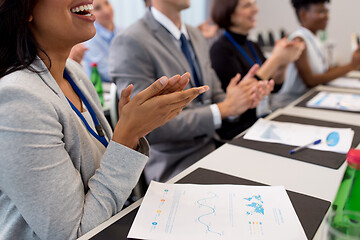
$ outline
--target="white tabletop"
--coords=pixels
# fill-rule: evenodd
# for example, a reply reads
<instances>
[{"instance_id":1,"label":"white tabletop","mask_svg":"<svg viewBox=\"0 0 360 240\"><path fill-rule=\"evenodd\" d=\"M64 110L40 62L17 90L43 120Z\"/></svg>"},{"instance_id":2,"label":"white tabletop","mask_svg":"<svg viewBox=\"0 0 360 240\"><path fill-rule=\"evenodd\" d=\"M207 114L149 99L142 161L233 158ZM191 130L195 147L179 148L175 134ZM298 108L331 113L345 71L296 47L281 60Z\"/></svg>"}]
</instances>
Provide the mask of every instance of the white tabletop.
<instances>
[{"instance_id":1,"label":"white tabletop","mask_svg":"<svg viewBox=\"0 0 360 240\"><path fill-rule=\"evenodd\" d=\"M289 190L312 196L332 202L335 197L338 187L342 179L346 167L346 163L336 170L271 154L229 144L225 144L167 182L174 183L193 171L200 167L255 181L270 185L282 185ZM315 91L320 90L337 90L333 87L319 86L296 101L285 108L277 111L266 117L271 119L283 114L295 116L335 122L360 126L360 114L326 110L313 109L294 106ZM140 205L140 200L79 239L87 239L91 237L113 223L126 214ZM345 92L360 93L360 90L344 89L336 89L339 91ZM322 227L321 225L314 239L320 239Z\"/></svg>"}]
</instances>

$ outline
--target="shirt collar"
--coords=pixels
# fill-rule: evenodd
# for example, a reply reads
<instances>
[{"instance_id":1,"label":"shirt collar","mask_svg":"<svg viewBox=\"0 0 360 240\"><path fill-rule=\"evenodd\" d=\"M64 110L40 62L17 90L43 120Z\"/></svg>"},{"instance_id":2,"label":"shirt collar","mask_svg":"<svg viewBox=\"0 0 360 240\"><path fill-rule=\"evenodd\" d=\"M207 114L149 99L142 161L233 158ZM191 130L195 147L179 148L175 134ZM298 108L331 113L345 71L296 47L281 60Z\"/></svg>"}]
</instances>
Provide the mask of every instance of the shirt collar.
<instances>
[{"instance_id":1,"label":"shirt collar","mask_svg":"<svg viewBox=\"0 0 360 240\"><path fill-rule=\"evenodd\" d=\"M109 30L105 28L101 25L99 23L95 22L94 25L96 30L96 34L100 35L103 38L108 41L111 41L113 37L114 37L116 32L116 28L114 28L114 31L109 31Z\"/></svg>"},{"instance_id":2,"label":"shirt collar","mask_svg":"<svg viewBox=\"0 0 360 240\"><path fill-rule=\"evenodd\" d=\"M181 29L179 30L175 24L165 15L154 7L151 7L150 10L152 14L156 21L157 21L170 32L170 34L174 36L175 39L180 40L181 34L182 33L185 35L186 39L189 39L189 35L186 28L185 24L182 21L181 25Z\"/></svg>"}]
</instances>

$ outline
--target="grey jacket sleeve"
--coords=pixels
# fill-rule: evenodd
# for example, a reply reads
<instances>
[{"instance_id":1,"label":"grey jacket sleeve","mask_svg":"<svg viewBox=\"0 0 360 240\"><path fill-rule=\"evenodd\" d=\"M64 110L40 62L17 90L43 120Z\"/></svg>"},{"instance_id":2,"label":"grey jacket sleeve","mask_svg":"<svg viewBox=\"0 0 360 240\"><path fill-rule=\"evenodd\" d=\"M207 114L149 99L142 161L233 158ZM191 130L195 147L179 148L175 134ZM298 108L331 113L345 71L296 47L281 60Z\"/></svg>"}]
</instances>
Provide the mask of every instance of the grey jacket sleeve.
<instances>
[{"instance_id":1,"label":"grey jacket sleeve","mask_svg":"<svg viewBox=\"0 0 360 240\"><path fill-rule=\"evenodd\" d=\"M145 46L130 36L123 34L116 37L111 45L110 58L110 75L118 88L118 93L121 94L121 90L125 88L130 84L134 85L132 97L152 84L157 78L161 77L163 73L158 73L158 69L164 69L169 68L166 61L170 53L156 53L163 54L160 58L164 60L160 61L151 53L151 46ZM213 136L215 132L215 128L212 113L210 108L210 104L202 105L191 103L176 117L163 126L150 133L147 138L152 144L167 141L185 141L204 136ZM219 96L218 99L223 99L224 95L223 92L212 89L210 89ZM174 74L183 74L183 72L178 72Z\"/></svg>"},{"instance_id":2,"label":"grey jacket sleeve","mask_svg":"<svg viewBox=\"0 0 360 240\"><path fill-rule=\"evenodd\" d=\"M32 92L25 88L5 87L0 87L0 150L1 154L0 161L0 190L9 197L29 226L40 239L74 239L103 222L121 210L124 202L135 185L148 157L138 152L114 142L110 143L101 161L101 165L90 179L88 183L88 190L85 189L82 177L81 167L75 168L74 163L77 159L71 159L68 153L65 149L66 145L71 143L64 142L63 125L62 120L54 106L47 101L38 94ZM93 161L92 159L86 159L82 162Z\"/></svg>"}]
</instances>

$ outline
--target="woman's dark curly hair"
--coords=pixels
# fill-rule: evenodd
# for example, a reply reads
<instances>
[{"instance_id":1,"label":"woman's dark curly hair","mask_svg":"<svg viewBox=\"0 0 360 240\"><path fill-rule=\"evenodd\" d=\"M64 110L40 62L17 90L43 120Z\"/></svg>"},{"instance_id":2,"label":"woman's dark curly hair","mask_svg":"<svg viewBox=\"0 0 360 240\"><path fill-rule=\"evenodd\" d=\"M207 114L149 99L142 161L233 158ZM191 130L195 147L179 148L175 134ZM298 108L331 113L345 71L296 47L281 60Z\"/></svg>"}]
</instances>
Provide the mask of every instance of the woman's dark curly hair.
<instances>
[{"instance_id":1,"label":"woman's dark curly hair","mask_svg":"<svg viewBox=\"0 0 360 240\"><path fill-rule=\"evenodd\" d=\"M37 51L41 50L34 38L30 30L29 23L34 7L38 0L0 0L0 78L15 71L27 68L31 71L30 66L37 56Z\"/></svg>"},{"instance_id":2,"label":"woman's dark curly hair","mask_svg":"<svg viewBox=\"0 0 360 240\"><path fill-rule=\"evenodd\" d=\"M304 8L304 9L308 9L308 8L311 4L326 3L330 3L330 0L291 0L292 5L294 8L296 12L298 19L299 17L299 11Z\"/></svg>"}]
</instances>

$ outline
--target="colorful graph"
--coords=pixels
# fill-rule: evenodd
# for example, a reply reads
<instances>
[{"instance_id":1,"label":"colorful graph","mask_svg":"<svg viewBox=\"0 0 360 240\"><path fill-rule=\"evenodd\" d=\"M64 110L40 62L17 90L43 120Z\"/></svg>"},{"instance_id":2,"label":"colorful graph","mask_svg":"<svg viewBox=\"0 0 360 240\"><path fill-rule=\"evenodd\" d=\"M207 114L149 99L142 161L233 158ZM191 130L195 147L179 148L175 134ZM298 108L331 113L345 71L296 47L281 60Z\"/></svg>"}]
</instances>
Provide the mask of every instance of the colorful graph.
<instances>
[{"instance_id":1,"label":"colorful graph","mask_svg":"<svg viewBox=\"0 0 360 240\"><path fill-rule=\"evenodd\" d=\"M254 196L247 198L243 198L251 203L245 205L248 207L250 207L250 210L246 211L247 216L248 215L259 214L264 215L264 210L263 203L264 203L260 195L254 195Z\"/></svg>"},{"instance_id":2,"label":"colorful graph","mask_svg":"<svg viewBox=\"0 0 360 240\"><path fill-rule=\"evenodd\" d=\"M210 216L215 216L216 211L214 206L210 206L208 202L209 200L217 198L217 195L214 193L209 192L208 194L209 196L205 198L198 200L197 203L199 206L199 208L204 208L208 210L205 214L203 214L197 218L197 222L205 226L207 234L208 233L210 233L215 234L221 236L223 235L223 233L212 230L211 221L208 220Z\"/></svg>"}]
</instances>

